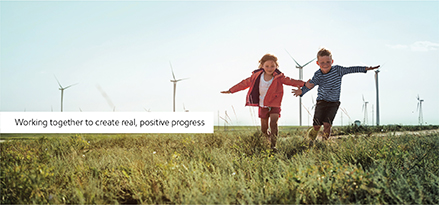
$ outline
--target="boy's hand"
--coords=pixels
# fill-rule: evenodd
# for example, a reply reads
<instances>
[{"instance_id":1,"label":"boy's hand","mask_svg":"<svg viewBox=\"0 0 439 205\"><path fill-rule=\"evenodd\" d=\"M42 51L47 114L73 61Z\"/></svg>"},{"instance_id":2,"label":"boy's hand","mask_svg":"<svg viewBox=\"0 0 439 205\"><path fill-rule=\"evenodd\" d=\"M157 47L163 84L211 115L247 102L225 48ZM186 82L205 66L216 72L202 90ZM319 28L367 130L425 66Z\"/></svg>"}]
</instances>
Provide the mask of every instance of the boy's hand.
<instances>
[{"instance_id":1,"label":"boy's hand","mask_svg":"<svg viewBox=\"0 0 439 205\"><path fill-rule=\"evenodd\" d=\"M367 70L372 70L376 69L380 67L380 65L373 67L369 67L365 69Z\"/></svg>"},{"instance_id":2,"label":"boy's hand","mask_svg":"<svg viewBox=\"0 0 439 205\"><path fill-rule=\"evenodd\" d=\"M221 93L226 94L230 94L232 92L228 91L221 91Z\"/></svg>"},{"instance_id":3,"label":"boy's hand","mask_svg":"<svg viewBox=\"0 0 439 205\"><path fill-rule=\"evenodd\" d=\"M312 89L313 88L315 84L311 83L310 82L310 78L305 84L305 85L308 89Z\"/></svg>"},{"instance_id":4,"label":"boy's hand","mask_svg":"<svg viewBox=\"0 0 439 205\"><path fill-rule=\"evenodd\" d=\"M302 94L302 90L300 89L294 90L296 89L292 89L292 94L293 92L295 97L296 95L296 97L301 95Z\"/></svg>"}]
</instances>

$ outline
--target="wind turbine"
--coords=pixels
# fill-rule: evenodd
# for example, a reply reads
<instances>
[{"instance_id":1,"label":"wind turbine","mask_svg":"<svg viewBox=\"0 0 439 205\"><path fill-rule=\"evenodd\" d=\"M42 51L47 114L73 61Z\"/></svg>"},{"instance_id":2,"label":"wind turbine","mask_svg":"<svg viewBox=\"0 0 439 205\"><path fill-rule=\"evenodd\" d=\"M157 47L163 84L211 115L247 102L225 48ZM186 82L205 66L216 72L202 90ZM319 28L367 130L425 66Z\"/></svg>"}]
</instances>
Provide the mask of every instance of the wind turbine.
<instances>
[{"instance_id":1,"label":"wind turbine","mask_svg":"<svg viewBox=\"0 0 439 205\"><path fill-rule=\"evenodd\" d=\"M364 96L363 94L363 104L362 111L364 111L364 117L363 124L366 125L367 125L367 121L368 119L367 114L368 116L367 111L367 104L370 102L365 101Z\"/></svg>"},{"instance_id":2,"label":"wind turbine","mask_svg":"<svg viewBox=\"0 0 439 205\"><path fill-rule=\"evenodd\" d=\"M376 124L378 127L380 123L379 110L379 94L378 77L378 73L381 72L377 69L375 72L375 76L376 90Z\"/></svg>"},{"instance_id":3,"label":"wind turbine","mask_svg":"<svg viewBox=\"0 0 439 205\"><path fill-rule=\"evenodd\" d=\"M60 88L58 89L61 90L61 112L63 112L63 94L64 90L68 88L77 84L78 84L78 83L70 85L66 87L62 87L62 86L56 77L55 75L55 77L58 83Z\"/></svg>"},{"instance_id":4,"label":"wind turbine","mask_svg":"<svg viewBox=\"0 0 439 205\"><path fill-rule=\"evenodd\" d=\"M299 70L299 80L303 80L303 68L310 63L316 59L316 58L313 59L307 63L303 65L301 65L291 56L289 52L285 49L285 50L288 54L293 60L296 64L296 68L300 69ZM299 97L299 116L300 126L302 126L302 97Z\"/></svg>"},{"instance_id":5,"label":"wind turbine","mask_svg":"<svg viewBox=\"0 0 439 205\"><path fill-rule=\"evenodd\" d=\"M175 112L175 104L176 88L177 82L187 79L189 78L179 79L177 80L175 77L172 66L171 62L170 61L171 73L172 71L173 80L169 80L172 82L173 82L174 87L173 94L173 112Z\"/></svg>"},{"instance_id":6,"label":"wind turbine","mask_svg":"<svg viewBox=\"0 0 439 205\"><path fill-rule=\"evenodd\" d=\"M418 123L421 125L423 124L423 119L422 106L422 102L425 100L421 99L420 98L418 94L417 98L418 102L417 109L417 111L419 111Z\"/></svg>"}]
</instances>

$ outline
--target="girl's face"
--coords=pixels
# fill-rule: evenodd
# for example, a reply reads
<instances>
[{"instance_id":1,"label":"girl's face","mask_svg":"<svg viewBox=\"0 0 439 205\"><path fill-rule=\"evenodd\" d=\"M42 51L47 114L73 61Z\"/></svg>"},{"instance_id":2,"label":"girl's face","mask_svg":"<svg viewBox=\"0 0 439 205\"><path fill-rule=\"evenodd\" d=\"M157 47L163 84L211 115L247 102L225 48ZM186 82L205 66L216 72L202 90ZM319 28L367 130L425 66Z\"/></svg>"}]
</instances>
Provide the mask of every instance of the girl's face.
<instances>
[{"instance_id":1,"label":"girl's face","mask_svg":"<svg viewBox=\"0 0 439 205\"><path fill-rule=\"evenodd\" d=\"M265 61L262 67L267 74L272 75L276 69L277 67L276 63L272 60L267 60L269 61Z\"/></svg>"}]
</instances>

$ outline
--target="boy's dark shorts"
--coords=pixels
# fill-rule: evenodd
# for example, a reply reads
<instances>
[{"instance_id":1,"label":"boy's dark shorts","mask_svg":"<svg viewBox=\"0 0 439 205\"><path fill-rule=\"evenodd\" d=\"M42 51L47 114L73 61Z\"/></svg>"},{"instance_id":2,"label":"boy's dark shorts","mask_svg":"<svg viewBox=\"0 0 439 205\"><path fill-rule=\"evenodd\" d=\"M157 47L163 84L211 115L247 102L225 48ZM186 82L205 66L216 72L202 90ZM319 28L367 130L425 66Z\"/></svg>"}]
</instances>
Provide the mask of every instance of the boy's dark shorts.
<instances>
[{"instance_id":1,"label":"boy's dark shorts","mask_svg":"<svg viewBox=\"0 0 439 205\"><path fill-rule=\"evenodd\" d=\"M279 118L280 117L280 113L281 109L280 107L267 107L265 108L259 107L259 118L264 119L265 119L269 118L270 114L279 114Z\"/></svg>"},{"instance_id":2,"label":"boy's dark shorts","mask_svg":"<svg viewBox=\"0 0 439 205\"><path fill-rule=\"evenodd\" d=\"M338 109L340 105L340 102L330 102L322 100L318 100L316 106L313 121L313 125L323 125L324 121L332 125L334 119Z\"/></svg>"}]
</instances>

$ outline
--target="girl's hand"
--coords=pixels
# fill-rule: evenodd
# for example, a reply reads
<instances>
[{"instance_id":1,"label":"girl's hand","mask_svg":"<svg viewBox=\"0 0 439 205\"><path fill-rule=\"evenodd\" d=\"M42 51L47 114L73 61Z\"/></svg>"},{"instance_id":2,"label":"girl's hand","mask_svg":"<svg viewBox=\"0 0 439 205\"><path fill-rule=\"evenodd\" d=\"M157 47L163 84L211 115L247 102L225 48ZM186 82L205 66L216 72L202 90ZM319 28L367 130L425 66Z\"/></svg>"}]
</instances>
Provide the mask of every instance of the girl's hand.
<instances>
[{"instance_id":1,"label":"girl's hand","mask_svg":"<svg viewBox=\"0 0 439 205\"><path fill-rule=\"evenodd\" d=\"M315 86L314 85L313 83L310 83L310 79L305 83L305 87L309 88L307 89L311 89Z\"/></svg>"},{"instance_id":2,"label":"girl's hand","mask_svg":"<svg viewBox=\"0 0 439 205\"><path fill-rule=\"evenodd\" d=\"M296 95L296 97L301 95L302 94L302 90L300 89L294 90L296 89L292 89L292 94L293 92L295 97Z\"/></svg>"},{"instance_id":3,"label":"girl's hand","mask_svg":"<svg viewBox=\"0 0 439 205\"><path fill-rule=\"evenodd\" d=\"M221 91L221 93L226 94L230 94L232 92L228 91Z\"/></svg>"},{"instance_id":4,"label":"girl's hand","mask_svg":"<svg viewBox=\"0 0 439 205\"><path fill-rule=\"evenodd\" d=\"M376 69L380 67L380 65L373 67L369 67L365 69L367 70L372 70Z\"/></svg>"}]
</instances>

